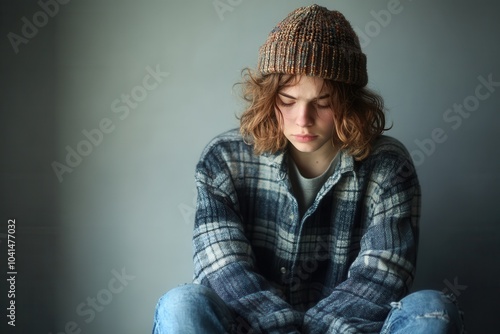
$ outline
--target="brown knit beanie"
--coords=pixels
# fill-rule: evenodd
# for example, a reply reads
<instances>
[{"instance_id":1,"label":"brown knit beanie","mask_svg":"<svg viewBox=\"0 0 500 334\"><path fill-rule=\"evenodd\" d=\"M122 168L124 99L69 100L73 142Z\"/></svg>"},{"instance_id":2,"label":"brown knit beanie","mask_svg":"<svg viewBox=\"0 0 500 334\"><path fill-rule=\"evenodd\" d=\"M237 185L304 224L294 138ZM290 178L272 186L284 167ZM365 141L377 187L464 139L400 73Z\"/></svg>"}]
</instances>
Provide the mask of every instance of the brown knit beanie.
<instances>
[{"instance_id":1,"label":"brown knit beanie","mask_svg":"<svg viewBox=\"0 0 500 334\"><path fill-rule=\"evenodd\" d=\"M258 69L262 74L279 73L315 76L355 85L366 86L368 79L366 65L366 56L362 53L358 37L345 17L339 11L331 11L324 7L316 5L311 5L294 10L271 31L266 41L261 47L259 51Z\"/></svg>"}]
</instances>

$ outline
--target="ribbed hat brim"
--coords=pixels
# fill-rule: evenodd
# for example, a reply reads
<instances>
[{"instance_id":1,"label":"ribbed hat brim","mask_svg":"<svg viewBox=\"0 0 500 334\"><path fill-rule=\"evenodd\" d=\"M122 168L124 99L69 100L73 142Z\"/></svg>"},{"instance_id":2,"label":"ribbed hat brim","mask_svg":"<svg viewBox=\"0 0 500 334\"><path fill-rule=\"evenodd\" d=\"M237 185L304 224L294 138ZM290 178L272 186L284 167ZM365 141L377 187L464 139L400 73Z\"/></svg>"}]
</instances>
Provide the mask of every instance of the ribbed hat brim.
<instances>
[{"instance_id":1,"label":"ribbed hat brim","mask_svg":"<svg viewBox=\"0 0 500 334\"><path fill-rule=\"evenodd\" d=\"M307 41L275 41L273 42L264 44L259 51L258 69L262 74L277 73L316 76L323 78L361 86L365 86L368 81L366 66L366 56L358 50L353 50L341 47Z\"/></svg>"}]
</instances>

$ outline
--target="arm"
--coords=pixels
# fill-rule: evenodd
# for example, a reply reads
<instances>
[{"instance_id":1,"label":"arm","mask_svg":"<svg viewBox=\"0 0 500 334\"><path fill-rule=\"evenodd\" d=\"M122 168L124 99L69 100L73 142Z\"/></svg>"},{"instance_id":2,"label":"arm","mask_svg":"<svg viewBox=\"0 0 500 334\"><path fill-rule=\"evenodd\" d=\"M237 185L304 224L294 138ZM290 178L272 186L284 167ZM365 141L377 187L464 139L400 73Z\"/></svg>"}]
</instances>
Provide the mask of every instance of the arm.
<instances>
[{"instance_id":1,"label":"arm","mask_svg":"<svg viewBox=\"0 0 500 334\"><path fill-rule=\"evenodd\" d=\"M275 290L267 280L256 271L254 255L250 244L244 233L244 227L239 212L238 200L228 166L223 159L215 154L206 155L197 166L196 179L198 191L198 197L193 240L194 248L195 282L203 284L215 290L228 306L247 322L258 333L299 333L298 328L302 323L303 314L294 310L279 295L279 291Z\"/></svg>"},{"instance_id":2,"label":"arm","mask_svg":"<svg viewBox=\"0 0 500 334\"><path fill-rule=\"evenodd\" d=\"M361 240L359 254L350 267L348 278L332 290L331 294L305 313L304 324L305 333L315 334L332 333L379 333L390 309L390 302L397 301L408 292L414 276L418 238L418 220L420 208L420 188L414 169L402 177L401 166L408 166L412 162L399 160L392 163L392 167L378 174L386 176L382 179L376 178L370 181L367 196L366 230Z\"/></svg>"}]
</instances>

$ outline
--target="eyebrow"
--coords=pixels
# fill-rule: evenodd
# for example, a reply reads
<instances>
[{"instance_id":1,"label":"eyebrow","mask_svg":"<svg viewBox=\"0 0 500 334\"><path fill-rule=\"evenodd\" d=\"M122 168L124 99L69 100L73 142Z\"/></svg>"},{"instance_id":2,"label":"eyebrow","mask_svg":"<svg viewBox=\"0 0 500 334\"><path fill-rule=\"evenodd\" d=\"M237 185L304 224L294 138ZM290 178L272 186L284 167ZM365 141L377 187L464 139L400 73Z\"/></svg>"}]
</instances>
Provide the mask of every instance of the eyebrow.
<instances>
[{"instance_id":1,"label":"eyebrow","mask_svg":"<svg viewBox=\"0 0 500 334\"><path fill-rule=\"evenodd\" d=\"M318 97L313 100L319 100L324 99L330 97L330 94L325 94L323 95ZM297 98L281 92L278 93L278 94L291 99L296 100Z\"/></svg>"}]
</instances>

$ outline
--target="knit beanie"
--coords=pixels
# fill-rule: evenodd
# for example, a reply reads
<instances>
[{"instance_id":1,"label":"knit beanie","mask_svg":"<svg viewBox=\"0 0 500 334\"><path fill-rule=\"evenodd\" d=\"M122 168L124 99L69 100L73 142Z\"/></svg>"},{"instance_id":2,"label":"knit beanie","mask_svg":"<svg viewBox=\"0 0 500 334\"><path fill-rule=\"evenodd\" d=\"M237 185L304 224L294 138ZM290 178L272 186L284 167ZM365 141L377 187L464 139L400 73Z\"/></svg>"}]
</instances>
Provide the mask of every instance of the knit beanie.
<instances>
[{"instance_id":1,"label":"knit beanie","mask_svg":"<svg viewBox=\"0 0 500 334\"><path fill-rule=\"evenodd\" d=\"M366 64L366 57L361 50L359 40L351 25L341 13L316 5L312 5L296 9L280 22L275 27L270 33L266 41L259 50L258 69L262 74L277 73L314 76L360 86L366 86L368 79Z\"/></svg>"}]
</instances>

